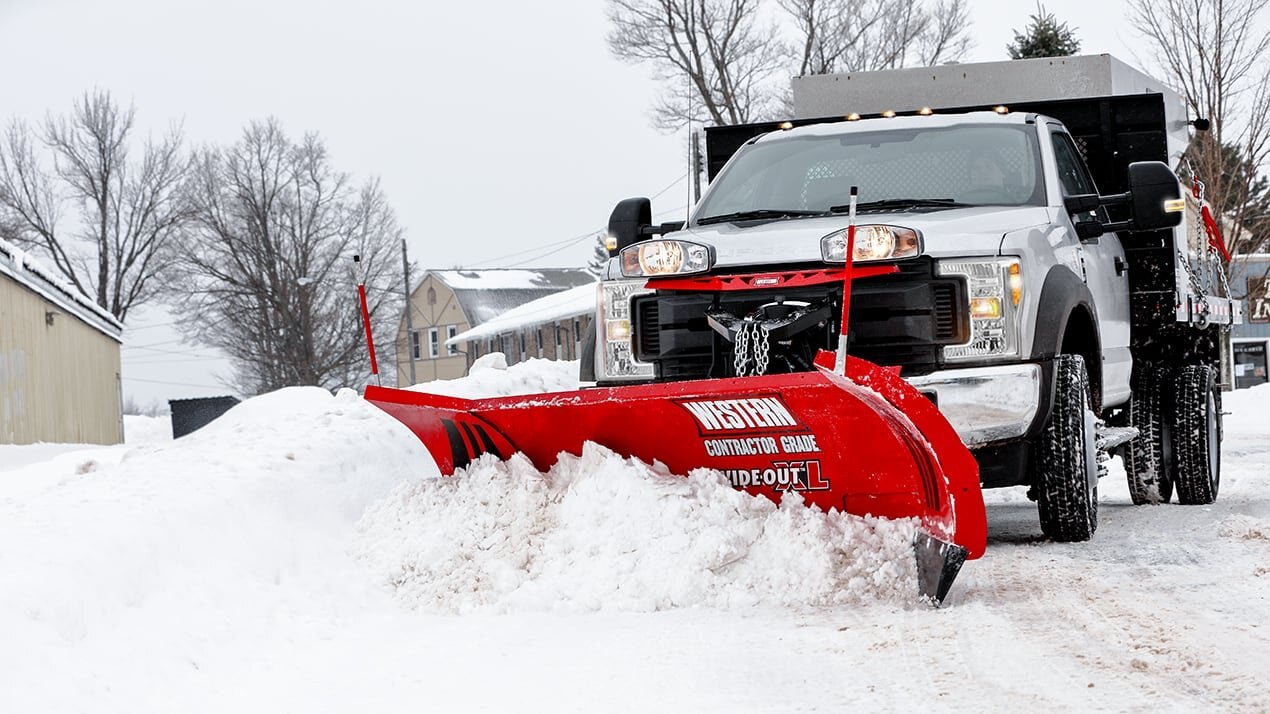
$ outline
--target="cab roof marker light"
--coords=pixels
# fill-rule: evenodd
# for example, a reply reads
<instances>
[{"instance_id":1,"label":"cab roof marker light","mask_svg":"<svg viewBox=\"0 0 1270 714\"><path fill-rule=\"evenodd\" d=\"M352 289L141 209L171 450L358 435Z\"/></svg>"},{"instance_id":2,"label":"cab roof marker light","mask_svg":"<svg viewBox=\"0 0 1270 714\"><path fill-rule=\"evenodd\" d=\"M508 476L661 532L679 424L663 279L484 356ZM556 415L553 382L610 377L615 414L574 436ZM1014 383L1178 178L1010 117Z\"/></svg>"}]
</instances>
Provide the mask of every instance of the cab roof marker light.
<instances>
[{"instance_id":1,"label":"cab roof marker light","mask_svg":"<svg viewBox=\"0 0 1270 714\"><path fill-rule=\"evenodd\" d=\"M993 111L999 114L1003 115L1009 113L1009 109L1004 105L998 105L993 108Z\"/></svg>"},{"instance_id":2,"label":"cab roof marker light","mask_svg":"<svg viewBox=\"0 0 1270 714\"><path fill-rule=\"evenodd\" d=\"M929 116L934 114L933 110L929 107L921 107L917 113L922 116Z\"/></svg>"},{"instance_id":3,"label":"cab roof marker light","mask_svg":"<svg viewBox=\"0 0 1270 714\"><path fill-rule=\"evenodd\" d=\"M882 111L881 116L887 118L894 118L896 115L896 111L887 109L889 110Z\"/></svg>"},{"instance_id":4,"label":"cab roof marker light","mask_svg":"<svg viewBox=\"0 0 1270 714\"><path fill-rule=\"evenodd\" d=\"M846 116L846 121L858 121L861 117L859 113L852 112Z\"/></svg>"},{"instance_id":5,"label":"cab roof marker light","mask_svg":"<svg viewBox=\"0 0 1270 714\"><path fill-rule=\"evenodd\" d=\"M784 121L779 124L779 128L782 130L788 130L793 128L792 122L788 121Z\"/></svg>"}]
</instances>

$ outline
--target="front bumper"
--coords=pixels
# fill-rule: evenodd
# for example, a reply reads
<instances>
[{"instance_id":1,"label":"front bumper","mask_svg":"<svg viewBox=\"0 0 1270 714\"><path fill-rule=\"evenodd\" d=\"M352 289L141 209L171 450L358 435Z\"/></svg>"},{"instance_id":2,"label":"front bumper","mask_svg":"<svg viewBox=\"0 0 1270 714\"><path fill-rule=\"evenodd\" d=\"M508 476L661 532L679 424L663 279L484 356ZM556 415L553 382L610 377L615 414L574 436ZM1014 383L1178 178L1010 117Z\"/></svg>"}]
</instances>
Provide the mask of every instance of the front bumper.
<instances>
[{"instance_id":1,"label":"front bumper","mask_svg":"<svg viewBox=\"0 0 1270 714\"><path fill-rule=\"evenodd\" d=\"M933 394L938 407L968 447L975 448L1023 437L1028 434L1041 409L1043 372L1041 365L1028 363L974 368L943 370L906 379L912 386L924 393Z\"/></svg>"}]
</instances>

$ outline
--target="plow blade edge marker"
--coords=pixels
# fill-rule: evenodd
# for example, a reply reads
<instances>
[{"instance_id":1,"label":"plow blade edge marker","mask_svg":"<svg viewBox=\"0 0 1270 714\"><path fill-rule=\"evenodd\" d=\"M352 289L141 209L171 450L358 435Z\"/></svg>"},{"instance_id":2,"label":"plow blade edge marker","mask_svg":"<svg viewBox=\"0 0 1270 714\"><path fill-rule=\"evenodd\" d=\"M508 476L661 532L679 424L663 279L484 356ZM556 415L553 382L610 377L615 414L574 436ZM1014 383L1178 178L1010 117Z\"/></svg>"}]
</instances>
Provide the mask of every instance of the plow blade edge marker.
<instances>
[{"instance_id":1,"label":"plow blade edge marker","mask_svg":"<svg viewBox=\"0 0 1270 714\"><path fill-rule=\"evenodd\" d=\"M734 487L778 501L786 491L798 491L808 504L858 515L919 519L921 532L915 543L921 592L937 602L944 597L962 561L982 555L986 540L986 520L976 461L934 404L891 371L857 358L848 358L846 377L832 372L833 353L822 353L814 372L618 387L472 400L371 386L364 397L412 429L430 452L443 474L449 475L486 453L504 460L519 450L542 472L549 469L562 451L580 455L584 442L592 441L626 457L662 462L675 474L705 467L721 471Z\"/></svg>"}]
</instances>

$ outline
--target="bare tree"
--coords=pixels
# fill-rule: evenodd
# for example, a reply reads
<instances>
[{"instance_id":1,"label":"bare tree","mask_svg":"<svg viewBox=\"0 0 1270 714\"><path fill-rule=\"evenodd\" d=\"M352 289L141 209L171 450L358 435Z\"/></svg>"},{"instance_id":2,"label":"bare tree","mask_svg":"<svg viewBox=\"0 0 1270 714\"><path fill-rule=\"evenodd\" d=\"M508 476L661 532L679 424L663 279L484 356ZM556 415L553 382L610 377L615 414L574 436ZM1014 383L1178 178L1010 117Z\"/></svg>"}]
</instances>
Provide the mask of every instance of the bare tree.
<instances>
[{"instance_id":1,"label":"bare tree","mask_svg":"<svg viewBox=\"0 0 1270 714\"><path fill-rule=\"evenodd\" d=\"M26 122L12 121L0 146L0 224L11 239L45 256L68 281L123 321L131 309L155 298L172 259L172 243L189 214L180 189L189 165L182 152L182 132L175 125L161 139L144 141L139 160L130 155L135 109L120 107L108 92L98 90L81 96L67 116L45 118L37 136L52 164L52 169L42 162L35 131Z\"/></svg>"},{"instance_id":2,"label":"bare tree","mask_svg":"<svg viewBox=\"0 0 1270 714\"><path fill-rule=\"evenodd\" d=\"M767 85L780 65L784 53L775 25L761 17L759 0L608 0L612 29L607 39L614 54L622 60L651 63L658 78L666 85L666 92L654 108L654 124L670 130L691 121L708 120L716 124L744 123L757 119L772 105L775 94Z\"/></svg>"},{"instance_id":3,"label":"bare tree","mask_svg":"<svg viewBox=\"0 0 1270 714\"><path fill-rule=\"evenodd\" d=\"M1225 238L1232 253L1243 254L1264 250L1270 243L1270 225L1256 213L1263 210L1258 187L1258 171L1270 157L1270 36L1258 30L1258 19L1270 0L1131 0L1130 23L1151 42L1152 58L1176 85L1194 116L1210 120L1210 131L1197 132L1185 156L1206 185L1209 201L1217 207L1227 228Z\"/></svg>"},{"instance_id":4,"label":"bare tree","mask_svg":"<svg viewBox=\"0 0 1270 714\"><path fill-rule=\"evenodd\" d=\"M789 76L902 67L910 63L931 64L960 58L969 47L967 0L776 0L788 20L784 28L765 14L761 0L608 0L612 29L608 38L611 50L622 60L650 63L666 90L654 108L654 124L663 129L675 129L690 121L709 121L717 125L756 121L787 106L779 83Z\"/></svg>"},{"instance_id":5,"label":"bare tree","mask_svg":"<svg viewBox=\"0 0 1270 714\"><path fill-rule=\"evenodd\" d=\"M402 304L398 248L402 232L377 180L354 186L349 176L334 169L320 138L311 134L294 143L275 120L251 124L237 143L225 149L205 148L196 158L189 190L195 211L187 248L180 264L183 292L176 305L188 337L222 349L236 365L236 388L251 395L289 385L317 385L329 388L362 384L369 373L351 257L362 256L371 310L382 332L392 333ZM390 344L392 334L376 334L380 345Z\"/></svg>"},{"instance_id":6,"label":"bare tree","mask_svg":"<svg viewBox=\"0 0 1270 714\"><path fill-rule=\"evenodd\" d=\"M792 19L798 40L795 50L799 61L797 76L802 76L831 73L840 68L848 69L853 63L850 54L859 48L866 37L883 19L884 13L863 12L867 0L778 0L780 5Z\"/></svg>"}]
</instances>

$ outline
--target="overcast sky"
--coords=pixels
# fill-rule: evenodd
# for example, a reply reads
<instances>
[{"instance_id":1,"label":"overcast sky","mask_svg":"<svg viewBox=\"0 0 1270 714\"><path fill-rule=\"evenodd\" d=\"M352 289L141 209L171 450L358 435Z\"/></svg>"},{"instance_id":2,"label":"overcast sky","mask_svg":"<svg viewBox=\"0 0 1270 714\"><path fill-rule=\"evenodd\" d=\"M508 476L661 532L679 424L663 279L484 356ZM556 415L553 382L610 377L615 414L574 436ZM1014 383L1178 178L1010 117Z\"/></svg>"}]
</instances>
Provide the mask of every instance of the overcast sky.
<instances>
[{"instance_id":1,"label":"overcast sky","mask_svg":"<svg viewBox=\"0 0 1270 714\"><path fill-rule=\"evenodd\" d=\"M324 137L336 165L360 178L378 174L408 235L411 257L423 268L581 265L592 253L590 234L604 225L615 201L632 196L650 196L676 184L653 202L658 221L681 217L686 203L684 134L664 134L650 127L649 108L658 88L647 68L613 60L604 41L608 25L603 0L447 2L405 0L0 0L0 115L38 119L50 110L61 113L84 90L99 86L136 105L141 125L158 129L180 119L191 142L232 142L248 120L276 115L292 135L314 130ZM181 345L163 324L171 319L150 310L130 324L124 364L125 393L143 401L223 392L212 373L225 367L208 352ZM1075 27L1084 53L1109 52L1132 62L1138 40L1126 26L1124 3L1092 0L1049 2L1047 8ZM1033 2L970 0L975 45L966 61L1006 59L1005 46L1035 10Z\"/></svg>"}]
</instances>

